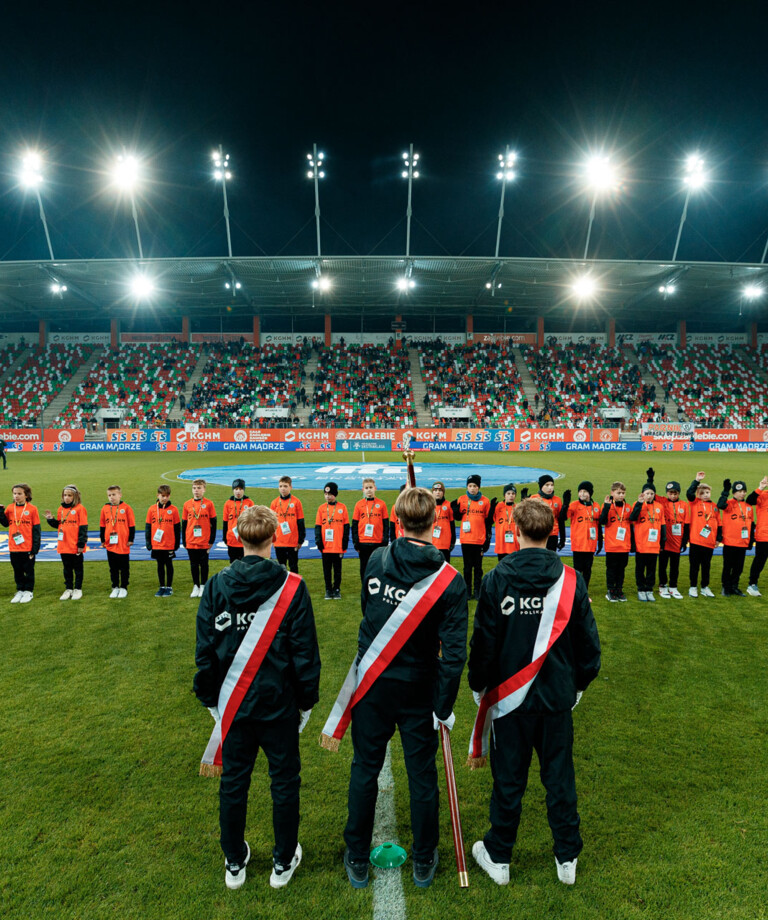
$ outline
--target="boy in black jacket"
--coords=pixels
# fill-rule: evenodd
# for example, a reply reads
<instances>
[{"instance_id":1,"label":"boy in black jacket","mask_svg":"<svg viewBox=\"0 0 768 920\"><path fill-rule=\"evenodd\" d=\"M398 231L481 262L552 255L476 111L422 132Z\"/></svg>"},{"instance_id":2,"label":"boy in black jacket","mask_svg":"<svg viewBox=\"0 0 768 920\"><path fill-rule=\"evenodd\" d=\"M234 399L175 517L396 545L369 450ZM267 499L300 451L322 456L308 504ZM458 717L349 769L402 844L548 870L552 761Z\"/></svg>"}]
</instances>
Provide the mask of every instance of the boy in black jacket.
<instances>
[{"instance_id":1,"label":"boy in black jacket","mask_svg":"<svg viewBox=\"0 0 768 920\"><path fill-rule=\"evenodd\" d=\"M260 747L269 761L275 840L270 886L277 888L288 884L303 855L298 841L300 765L298 738L318 697L320 660L311 600L304 581L269 558L278 522L274 512L260 505L243 510L237 522L245 556L213 576L204 588L197 615L197 632L195 693L218 722L225 714L217 710L238 667L235 656L243 643L246 650L259 636L251 631L266 620L261 637L269 636L270 624L280 623L259 665L256 645L250 659L258 668L234 713L228 702L221 731L227 730L221 748L222 776L220 790L221 845L226 857L225 881L228 888L239 888L243 883L251 851L244 837L251 772ZM280 612L282 620L272 620Z\"/></svg>"},{"instance_id":2,"label":"boy in black jacket","mask_svg":"<svg viewBox=\"0 0 768 920\"><path fill-rule=\"evenodd\" d=\"M521 550L504 558L483 580L476 614L469 661L469 682L482 716L486 711L492 721L493 743L489 750L494 783L490 805L491 828L484 839L476 842L471 852L480 866L497 884L508 884L510 855L515 842L533 749L537 751L542 781L547 791L547 805L559 880L568 885L575 882L577 856L582 849L572 753L573 727L571 711L600 668L600 643L583 576L571 569L566 570L558 557L546 549L554 522L554 514L545 502L526 499L514 509ZM515 689L506 683L538 659L543 649L548 650L539 671ZM483 759L476 754L476 724L472 751L479 767ZM486 693L497 702L489 711L483 697Z\"/></svg>"},{"instance_id":3,"label":"boy in black jacket","mask_svg":"<svg viewBox=\"0 0 768 920\"><path fill-rule=\"evenodd\" d=\"M419 888L431 885L438 861L439 824L437 771L435 765L439 722L452 728L455 718L452 711L466 657L468 608L465 582L431 543L436 501L428 490L412 487L400 493L394 509L406 535L373 553L366 569L361 598L363 617L358 636L358 664L410 590L445 567L448 583L414 631L370 689L352 709L351 726L354 750L349 789L349 817L344 833L347 849L343 859L352 887L363 888L368 884L368 865L380 773L390 738L399 729L408 774L413 840L414 881Z\"/></svg>"}]
</instances>

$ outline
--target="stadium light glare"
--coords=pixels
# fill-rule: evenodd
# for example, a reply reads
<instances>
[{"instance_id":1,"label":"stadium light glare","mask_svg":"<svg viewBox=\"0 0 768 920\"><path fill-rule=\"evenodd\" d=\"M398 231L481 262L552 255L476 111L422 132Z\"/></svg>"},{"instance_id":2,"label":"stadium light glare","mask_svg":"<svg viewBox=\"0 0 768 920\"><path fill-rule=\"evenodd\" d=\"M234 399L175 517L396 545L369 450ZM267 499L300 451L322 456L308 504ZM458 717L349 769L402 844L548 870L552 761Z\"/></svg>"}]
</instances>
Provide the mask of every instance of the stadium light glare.
<instances>
[{"instance_id":1,"label":"stadium light glare","mask_svg":"<svg viewBox=\"0 0 768 920\"><path fill-rule=\"evenodd\" d=\"M67 286L58 282L51 283L51 292L60 296L67 291Z\"/></svg>"},{"instance_id":2,"label":"stadium light glare","mask_svg":"<svg viewBox=\"0 0 768 920\"><path fill-rule=\"evenodd\" d=\"M667 284L659 286L659 293L666 294L673 294L676 290L676 286L672 284Z\"/></svg>"},{"instance_id":3,"label":"stadium light glare","mask_svg":"<svg viewBox=\"0 0 768 920\"><path fill-rule=\"evenodd\" d=\"M586 162L586 182L588 187L596 191L605 191L616 187L619 181L616 167L610 162L610 158L606 156L593 156Z\"/></svg>"},{"instance_id":4,"label":"stadium light glare","mask_svg":"<svg viewBox=\"0 0 768 920\"><path fill-rule=\"evenodd\" d=\"M230 222L226 183L232 179L232 173L230 169L230 155L224 153L221 144L218 149L213 151L212 157L214 168L213 178L222 183L223 209L227 237L228 255L231 260L233 255L232 248Z\"/></svg>"},{"instance_id":5,"label":"stadium light glare","mask_svg":"<svg viewBox=\"0 0 768 920\"><path fill-rule=\"evenodd\" d=\"M43 183L44 179L42 172L43 164L42 156L38 152L31 151L23 156L21 170L19 176L22 185L27 188L35 189Z\"/></svg>"},{"instance_id":6,"label":"stadium light glare","mask_svg":"<svg viewBox=\"0 0 768 920\"><path fill-rule=\"evenodd\" d=\"M750 300L756 300L763 296L764 292L763 288L757 285L746 285L743 290L742 293L745 299Z\"/></svg>"},{"instance_id":7,"label":"stadium light glare","mask_svg":"<svg viewBox=\"0 0 768 920\"><path fill-rule=\"evenodd\" d=\"M332 284L331 279L325 276L321 276L312 281L311 285L313 289L318 289L321 291L327 291L331 288Z\"/></svg>"},{"instance_id":8,"label":"stadium light glare","mask_svg":"<svg viewBox=\"0 0 768 920\"><path fill-rule=\"evenodd\" d=\"M595 280L592 276L587 274L576 279L572 284L572 289L579 300L585 300L594 296L597 291L597 284Z\"/></svg>"},{"instance_id":9,"label":"stadium light glare","mask_svg":"<svg viewBox=\"0 0 768 920\"><path fill-rule=\"evenodd\" d=\"M686 220L691 191L699 189L707 183L708 177L704 170L705 160L697 153L688 156L686 160L685 173L683 179L683 184L686 188L686 195L673 254L672 261L676 261L679 245L684 224Z\"/></svg>"},{"instance_id":10,"label":"stadium light glare","mask_svg":"<svg viewBox=\"0 0 768 920\"><path fill-rule=\"evenodd\" d=\"M149 298L155 290L154 282L148 277L142 274L135 275L130 283L131 290L133 294L137 299L141 300Z\"/></svg>"},{"instance_id":11,"label":"stadium light glare","mask_svg":"<svg viewBox=\"0 0 768 920\"><path fill-rule=\"evenodd\" d=\"M306 174L309 179L314 180L315 212L317 252L319 258L321 255L321 238L320 217L319 180L325 178L325 173L322 168L324 164L324 153L318 152L316 143L314 143L312 154L307 153L307 158L310 168Z\"/></svg>"},{"instance_id":12,"label":"stadium light glare","mask_svg":"<svg viewBox=\"0 0 768 920\"><path fill-rule=\"evenodd\" d=\"M403 160L403 165L407 168L401 172L402 177L408 181L408 190L406 216L406 258L410 257L410 243L411 229L412 207L412 198L413 180L419 178L419 173L415 168L419 158L419 153L414 153L413 144L409 144L409 151L402 154Z\"/></svg>"},{"instance_id":13,"label":"stadium light glare","mask_svg":"<svg viewBox=\"0 0 768 920\"><path fill-rule=\"evenodd\" d=\"M119 188L125 191L130 192L134 190L139 182L140 174L140 164L137 158L132 155L118 155L112 170L113 183Z\"/></svg>"}]
</instances>

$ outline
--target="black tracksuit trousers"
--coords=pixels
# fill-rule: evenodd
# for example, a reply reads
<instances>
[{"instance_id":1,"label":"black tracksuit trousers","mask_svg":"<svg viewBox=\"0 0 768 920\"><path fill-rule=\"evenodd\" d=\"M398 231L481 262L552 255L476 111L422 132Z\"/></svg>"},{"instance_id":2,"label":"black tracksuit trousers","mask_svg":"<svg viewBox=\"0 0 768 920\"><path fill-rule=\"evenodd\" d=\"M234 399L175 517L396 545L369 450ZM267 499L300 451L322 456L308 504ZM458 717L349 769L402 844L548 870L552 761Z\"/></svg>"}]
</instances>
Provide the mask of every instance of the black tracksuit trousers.
<instances>
[{"instance_id":1,"label":"black tracksuit trousers","mask_svg":"<svg viewBox=\"0 0 768 920\"><path fill-rule=\"evenodd\" d=\"M483 840L493 862L508 863L515 843L522 810L522 800L527 784L533 749L538 753L541 783L545 786L548 819L554 841L554 854L559 862L570 861L579 855L583 845L579 829L580 820L578 812L573 759L573 724L571 710L558 713L511 713L493 721L490 756L493 781L490 808L491 828Z\"/></svg>"},{"instance_id":2,"label":"black tracksuit trousers","mask_svg":"<svg viewBox=\"0 0 768 920\"><path fill-rule=\"evenodd\" d=\"M279 547L275 546L275 554L277 562L287 567L292 572L298 574L298 548L284 547Z\"/></svg>"},{"instance_id":3,"label":"black tracksuit trousers","mask_svg":"<svg viewBox=\"0 0 768 920\"><path fill-rule=\"evenodd\" d=\"M341 585L342 569L342 553L336 553L322 552L322 566L326 591L332 591L339 590Z\"/></svg>"},{"instance_id":4,"label":"black tracksuit trousers","mask_svg":"<svg viewBox=\"0 0 768 920\"><path fill-rule=\"evenodd\" d=\"M628 564L629 552L606 552L606 576L607 588L609 592L617 595L623 593L623 587L625 571Z\"/></svg>"},{"instance_id":5,"label":"black tracksuit trousers","mask_svg":"<svg viewBox=\"0 0 768 920\"><path fill-rule=\"evenodd\" d=\"M127 588L129 584L130 564L130 555L127 553L115 553L107 550L107 556L112 588Z\"/></svg>"},{"instance_id":6,"label":"black tracksuit trousers","mask_svg":"<svg viewBox=\"0 0 768 920\"><path fill-rule=\"evenodd\" d=\"M652 553L641 553L637 552L635 555L635 569L637 590L640 592L649 592L653 590L655 582L656 566L658 554Z\"/></svg>"},{"instance_id":7,"label":"black tracksuit trousers","mask_svg":"<svg viewBox=\"0 0 768 920\"><path fill-rule=\"evenodd\" d=\"M760 541L755 541L755 554L754 559L750 568L749 577L749 584L756 585L765 565L768 560L768 542Z\"/></svg>"},{"instance_id":8,"label":"black tracksuit trousers","mask_svg":"<svg viewBox=\"0 0 768 920\"><path fill-rule=\"evenodd\" d=\"M691 543L689 550L690 574L690 585L696 588L698 580L699 572L701 570L701 588L709 587L711 562L713 553L713 548Z\"/></svg>"},{"instance_id":9,"label":"black tracksuit trousers","mask_svg":"<svg viewBox=\"0 0 768 920\"><path fill-rule=\"evenodd\" d=\"M659 585L667 585L671 588L678 588L680 560L680 553L661 550L659 556ZM669 580L667 583L667 563L669 563Z\"/></svg>"},{"instance_id":10,"label":"black tracksuit trousers","mask_svg":"<svg viewBox=\"0 0 768 920\"><path fill-rule=\"evenodd\" d=\"M356 548L359 556L360 573L361 581L364 579L367 566L369 560L374 551L382 545L378 543L364 543L360 542Z\"/></svg>"},{"instance_id":11,"label":"black tracksuit trousers","mask_svg":"<svg viewBox=\"0 0 768 920\"><path fill-rule=\"evenodd\" d=\"M573 551L573 568L581 574L588 589L590 582L594 558L594 553L585 551Z\"/></svg>"},{"instance_id":12,"label":"black tracksuit trousers","mask_svg":"<svg viewBox=\"0 0 768 920\"><path fill-rule=\"evenodd\" d=\"M479 544L472 544L462 543L461 547L463 559L463 575L467 588L469 598L479 594L481 582L483 577L483 547Z\"/></svg>"},{"instance_id":13,"label":"black tracksuit trousers","mask_svg":"<svg viewBox=\"0 0 768 920\"><path fill-rule=\"evenodd\" d=\"M35 583L35 559L30 559L29 553L25 551L19 552L9 552L10 559L12 566L16 587L18 591L27 592L33 592Z\"/></svg>"},{"instance_id":14,"label":"black tracksuit trousers","mask_svg":"<svg viewBox=\"0 0 768 920\"><path fill-rule=\"evenodd\" d=\"M744 566L746 553L747 548L723 545L722 586L725 591L733 591L739 587L739 580L742 574Z\"/></svg>"},{"instance_id":15,"label":"black tracksuit trousers","mask_svg":"<svg viewBox=\"0 0 768 920\"><path fill-rule=\"evenodd\" d=\"M229 729L222 750L222 774L220 786L220 824L222 849L228 861L241 864L246 854L244 839L249 791L252 771L259 749L263 750L268 760L271 785L273 827L275 842L273 857L279 864L288 865L294 856L298 840L300 773L298 718L297 713L287 718L266 721L247 718L235 719Z\"/></svg>"},{"instance_id":16,"label":"black tracksuit trousers","mask_svg":"<svg viewBox=\"0 0 768 920\"><path fill-rule=\"evenodd\" d=\"M406 681L381 676L353 709L351 729L354 754L351 769L348 805L348 821L343 835L352 860L369 860L378 788L378 777L384 762L388 742L399 728L408 779L414 862L429 862L438 843L439 833L439 795L435 760L438 744L438 732L434 730L432 707L433 681Z\"/></svg>"}]
</instances>

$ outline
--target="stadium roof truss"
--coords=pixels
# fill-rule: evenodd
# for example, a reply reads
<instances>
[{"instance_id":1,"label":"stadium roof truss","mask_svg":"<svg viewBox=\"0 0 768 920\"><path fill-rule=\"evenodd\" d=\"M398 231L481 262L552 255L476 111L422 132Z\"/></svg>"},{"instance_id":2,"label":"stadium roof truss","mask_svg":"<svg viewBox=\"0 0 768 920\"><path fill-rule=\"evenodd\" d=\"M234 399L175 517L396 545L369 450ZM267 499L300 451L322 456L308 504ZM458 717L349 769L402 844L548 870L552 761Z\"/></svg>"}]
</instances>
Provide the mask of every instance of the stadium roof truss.
<instances>
[{"instance_id":1,"label":"stadium roof truss","mask_svg":"<svg viewBox=\"0 0 768 920\"><path fill-rule=\"evenodd\" d=\"M63 315L106 316L136 315L138 305L129 282L139 272L151 278L156 288L150 303L157 314L211 315L223 311L263 315L308 315L327 312L337 315L449 314L506 315L524 318L554 313L573 315L586 306L575 297L572 286L579 277L589 273L597 287L590 308L628 322L669 320L689 317L711 322L738 315L745 285L768 285L768 265L737 263L665 263L641 261L590 261L570 260L363 256L359 257L202 258L131 260L84 260L45 262L0 262L0 308L7 323L15 318L61 320ZM320 276L331 282L328 291L312 285ZM68 287L63 298L51 290L55 283ZM401 291L396 282L404 277L415 283ZM674 294L659 290L673 285Z\"/></svg>"}]
</instances>

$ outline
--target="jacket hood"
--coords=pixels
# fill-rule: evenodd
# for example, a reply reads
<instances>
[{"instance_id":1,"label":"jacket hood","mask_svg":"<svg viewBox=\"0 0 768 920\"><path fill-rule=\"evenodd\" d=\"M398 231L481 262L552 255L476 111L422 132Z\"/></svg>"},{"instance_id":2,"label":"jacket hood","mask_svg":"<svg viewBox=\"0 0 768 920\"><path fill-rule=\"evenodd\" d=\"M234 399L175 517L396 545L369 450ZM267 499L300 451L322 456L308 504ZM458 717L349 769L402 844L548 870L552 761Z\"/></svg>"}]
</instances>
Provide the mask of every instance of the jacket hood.
<instances>
[{"instance_id":1,"label":"jacket hood","mask_svg":"<svg viewBox=\"0 0 768 920\"><path fill-rule=\"evenodd\" d=\"M248 556L234 561L229 567L222 570L220 576L225 583L225 591L234 604L238 604L256 600L258 605L274 593L282 585L286 578L286 569L275 561L257 556Z\"/></svg>"},{"instance_id":2,"label":"jacket hood","mask_svg":"<svg viewBox=\"0 0 768 920\"><path fill-rule=\"evenodd\" d=\"M528 548L509 555L498 566L505 565L505 572L514 572L515 587L522 593L528 590L536 592L549 589L561 575L563 568L563 563L556 554L546 549L534 548Z\"/></svg>"},{"instance_id":3,"label":"jacket hood","mask_svg":"<svg viewBox=\"0 0 768 920\"><path fill-rule=\"evenodd\" d=\"M444 561L442 554L430 543L415 542L408 538L403 537L397 539L384 549L382 562L384 573L397 580L401 579L404 571L416 581L426 577L438 570Z\"/></svg>"}]
</instances>

